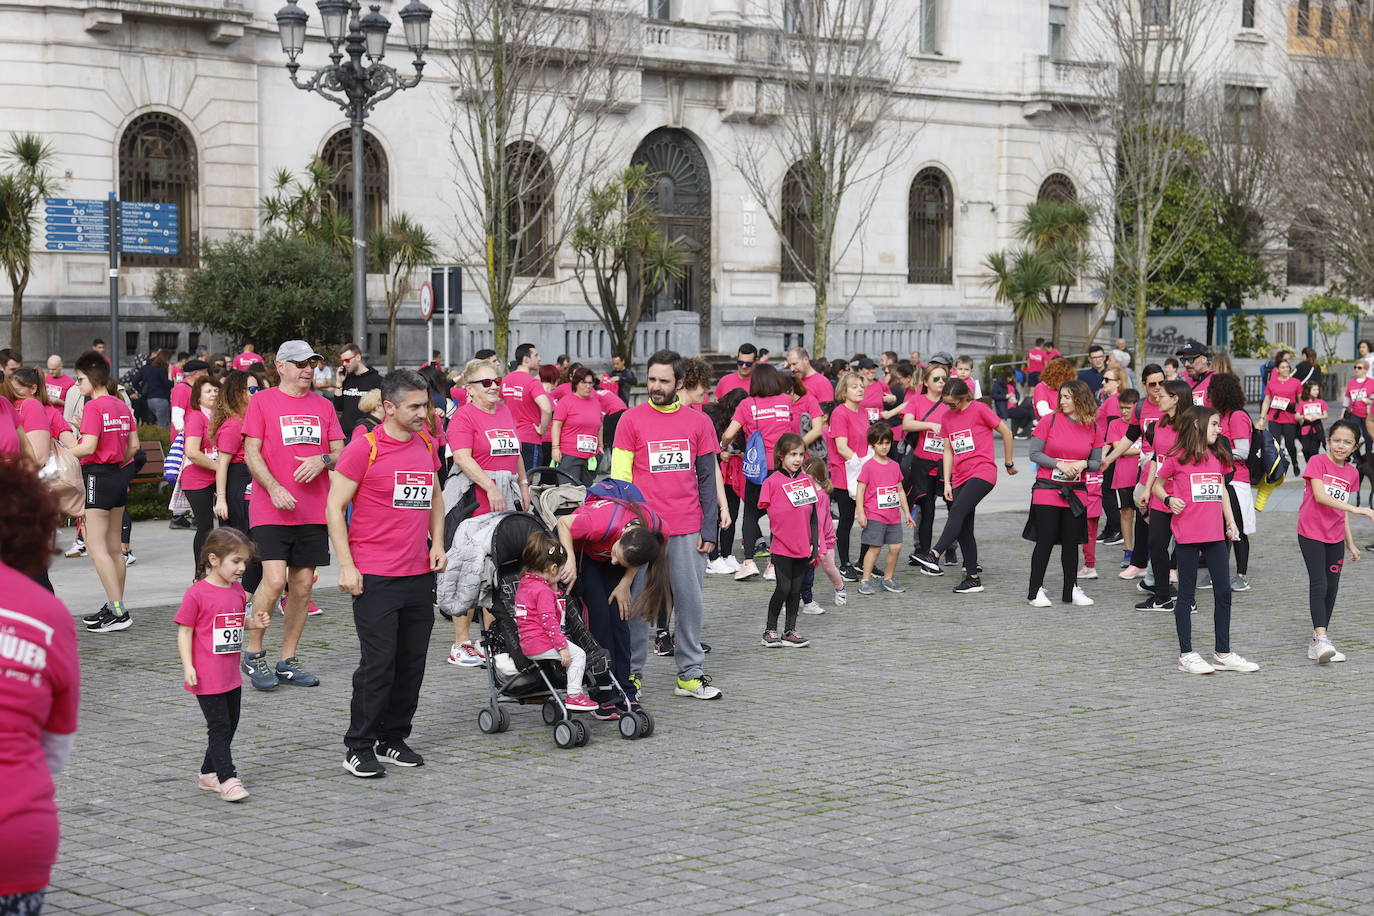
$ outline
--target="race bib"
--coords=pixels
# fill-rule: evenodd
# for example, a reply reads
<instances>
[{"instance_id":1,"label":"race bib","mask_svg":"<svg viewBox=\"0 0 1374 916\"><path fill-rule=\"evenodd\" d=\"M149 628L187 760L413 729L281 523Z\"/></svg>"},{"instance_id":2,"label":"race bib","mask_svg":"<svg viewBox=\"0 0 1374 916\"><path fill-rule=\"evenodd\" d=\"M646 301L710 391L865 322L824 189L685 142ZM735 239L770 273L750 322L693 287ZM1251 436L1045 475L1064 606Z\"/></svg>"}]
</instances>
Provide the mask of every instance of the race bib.
<instances>
[{"instance_id":1,"label":"race bib","mask_svg":"<svg viewBox=\"0 0 1374 916\"><path fill-rule=\"evenodd\" d=\"M900 508L900 502L898 490L898 485L886 485L875 487L875 499L876 507L880 509L885 509Z\"/></svg>"},{"instance_id":2,"label":"race bib","mask_svg":"<svg viewBox=\"0 0 1374 916\"><path fill-rule=\"evenodd\" d=\"M1192 397L1194 406L1205 406L1205 393L1198 391L1194 391Z\"/></svg>"},{"instance_id":3,"label":"race bib","mask_svg":"<svg viewBox=\"0 0 1374 916\"><path fill-rule=\"evenodd\" d=\"M1273 396L1271 399L1271 409L1278 410L1285 410L1290 406L1291 402L1287 397Z\"/></svg>"},{"instance_id":4,"label":"race bib","mask_svg":"<svg viewBox=\"0 0 1374 916\"><path fill-rule=\"evenodd\" d=\"M64 395L63 388L59 385L54 385L50 384L45 386L48 397L52 400L60 402L64 400Z\"/></svg>"},{"instance_id":5,"label":"race bib","mask_svg":"<svg viewBox=\"0 0 1374 916\"><path fill-rule=\"evenodd\" d=\"M783 484L782 489L793 507L799 507L816 503L817 497L811 478L802 478Z\"/></svg>"},{"instance_id":6,"label":"race bib","mask_svg":"<svg viewBox=\"0 0 1374 916\"><path fill-rule=\"evenodd\" d=\"M1052 471L1051 480L1055 482L1073 482L1077 480L1077 478L1071 477L1056 466Z\"/></svg>"},{"instance_id":7,"label":"race bib","mask_svg":"<svg viewBox=\"0 0 1374 916\"><path fill-rule=\"evenodd\" d=\"M962 430L951 435L950 440L952 451L957 455L969 453L973 451L975 447L973 437L970 430Z\"/></svg>"},{"instance_id":8,"label":"race bib","mask_svg":"<svg viewBox=\"0 0 1374 916\"><path fill-rule=\"evenodd\" d=\"M323 444L322 433L322 425L318 416L295 415L291 416L282 416L280 420L282 441L284 446L307 445L313 445L318 446Z\"/></svg>"},{"instance_id":9,"label":"race bib","mask_svg":"<svg viewBox=\"0 0 1374 916\"><path fill-rule=\"evenodd\" d=\"M396 471L394 477L392 503L393 508L427 510L431 508L434 489L434 474L430 472L418 472Z\"/></svg>"},{"instance_id":10,"label":"race bib","mask_svg":"<svg viewBox=\"0 0 1374 916\"><path fill-rule=\"evenodd\" d=\"M681 439L652 441L647 443L649 469L651 473L686 471L691 467L691 454L689 441Z\"/></svg>"},{"instance_id":11,"label":"race bib","mask_svg":"<svg viewBox=\"0 0 1374 916\"><path fill-rule=\"evenodd\" d=\"M924 442L923 447L924 451L936 454L943 454L945 448L944 439L940 437L928 433Z\"/></svg>"},{"instance_id":12,"label":"race bib","mask_svg":"<svg viewBox=\"0 0 1374 916\"><path fill-rule=\"evenodd\" d=\"M1348 492L1346 488L1346 481L1342 479L1329 476L1325 476L1324 483L1326 493L1333 498L1344 502L1348 502Z\"/></svg>"},{"instance_id":13,"label":"race bib","mask_svg":"<svg viewBox=\"0 0 1374 916\"><path fill-rule=\"evenodd\" d=\"M581 453L588 454L594 454L597 450L597 436L588 434L577 434L576 439L576 450Z\"/></svg>"},{"instance_id":14,"label":"race bib","mask_svg":"<svg viewBox=\"0 0 1374 916\"><path fill-rule=\"evenodd\" d=\"M215 614L212 644L213 654L238 654L242 651L243 633L245 622L245 612L240 611Z\"/></svg>"},{"instance_id":15,"label":"race bib","mask_svg":"<svg viewBox=\"0 0 1374 916\"><path fill-rule=\"evenodd\" d=\"M1191 493L1191 502L1197 503L1220 502L1223 498L1225 487L1223 475L1212 473L1194 473L1190 475Z\"/></svg>"},{"instance_id":16,"label":"race bib","mask_svg":"<svg viewBox=\"0 0 1374 916\"><path fill-rule=\"evenodd\" d=\"M1316 419L1320 414L1322 410L1322 406L1316 403L1312 403L1303 406L1303 414L1306 419Z\"/></svg>"},{"instance_id":17,"label":"race bib","mask_svg":"<svg viewBox=\"0 0 1374 916\"><path fill-rule=\"evenodd\" d=\"M1350 397L1352 401L1364 402L1368 400L1368 394L1366 390L1362 388L1351 389Z\"/></svg>"},{"instance_id":18,"label":"race bib","mask_svg":"<svg viewBox=\"0 0 1374 916\"><path fill-rule=\"evenodd\" d=\"M513 429L489 429L485 431L489 446L489 453L491 457L507 457L520 455L520 443Z\"/></svg>"},{"instance_id":19,"label":"race bib","mask_svg":"<svg viewBox=\"0 0 1374 916\"><path fill-rule=\"evenodd\" d=\"M868 407L866 410L867 415L870 425L877 422L879 420L881 412L879 408Z\"/></svg>"}]
</instances>

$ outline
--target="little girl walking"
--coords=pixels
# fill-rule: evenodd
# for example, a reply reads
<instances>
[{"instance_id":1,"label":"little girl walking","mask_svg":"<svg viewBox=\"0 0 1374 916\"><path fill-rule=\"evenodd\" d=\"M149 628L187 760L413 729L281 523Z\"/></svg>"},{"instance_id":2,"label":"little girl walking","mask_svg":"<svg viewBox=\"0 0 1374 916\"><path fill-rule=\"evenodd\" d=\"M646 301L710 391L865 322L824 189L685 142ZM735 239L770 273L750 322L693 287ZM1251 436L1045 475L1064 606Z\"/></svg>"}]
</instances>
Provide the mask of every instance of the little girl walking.
<instances>
[{"instance_id":1,"label":"little girl walking","mask_svg":"<svg viewBox=\"0 0 1374 916\"><path fill-rule=\"evenodd\" d=\"M566 670L567 689L565 704L570 711L595 711L599 705L584 693L585 653L579 646L568 641L563 632L564 602L557 597L553 589L561 569L568 561L567 552L561 544L541 532L535 532L528 538L521 557L522 575L516 591L514 614L516 620L521 650L531 660L560 659Z\"/></svg>"},{"instance_id":2,"label":"little girl walking","mask_svg":"<svg viewBox=\"0 0 1374 916\"><path fill-rule=\"evenodd\" d=\"M808 568L802 586L802 614L823 614L825 609L814 601L813 590L817 565L827 576L835 589L834 604L841 607L847 603L845 581L838 568L835 557L837 538L835 522L830 513L832 485L829 478L828 464L825 458L813 456L803 461L802 470L816 483L818 500L817 507L820 539L817 564Z\"/></svg>"},{"instance_id":3,"label":"little girl walking","mask_svg":"<svg viewBox=\"0 0 1374 916\"><path fill-rule=\"evenodd\" d=\"M815 481L801 470L806 450L802 437L794 433L784 433L774 447L774 471L759 488L758 507L767 512L771 535L772 564L776 574L775 590L770 599L761 645L765 647L807 647L810 642L795 631L804 577L818 554L820 539L819 496ZM785 629L780 637L777 629L779 614L786 605Z\"/></svg>"},{"instance_id":4,"label":"little girl walking","mask_svg":"<svg viewBox=\"0 0 1374 916\"><path fill-rule=\"evenodd\" d=\"M178 647L186 690L196 695L207 724L208 744L197 785L208 791L217 791L223 801L238 802L250 796L233 765L231 745L240 717L242 688L239 662L246 619L247 596L239 581L255 555L252 542L239 529L224 526L206 536L199 559L196 582L187 590L174 620L178 627ZM253 620L254 627L265 627L266 621Z\"/></svg>"}]
</instances>

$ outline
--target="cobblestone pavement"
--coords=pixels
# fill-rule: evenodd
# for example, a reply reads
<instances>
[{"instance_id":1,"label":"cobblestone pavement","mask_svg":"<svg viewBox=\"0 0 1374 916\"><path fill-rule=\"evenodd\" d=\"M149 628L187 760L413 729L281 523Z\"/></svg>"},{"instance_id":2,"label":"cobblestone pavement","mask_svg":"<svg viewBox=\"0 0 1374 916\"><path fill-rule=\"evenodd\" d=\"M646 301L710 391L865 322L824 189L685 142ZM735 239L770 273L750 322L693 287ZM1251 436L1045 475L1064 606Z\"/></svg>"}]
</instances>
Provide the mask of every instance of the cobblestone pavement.
<instances>
[{"instance_id":1,"label":"cobblestone pavement","mask_svg":"<svg viewBox=\"0 0 1374 916\"><path fill-rule=\"evenodd\" d=\"M507 734L481 735L475 721L485 695L485 673L444 665L450 628L438 625L413 742L429 765L368 783L340 768L355 643L345 601L332 589L320 593L327 615L310 621L302 651L324 685L247 695L235 756L253 798L230 806L193 785L204 739L198 707L180 687L170 608L143 610L126 633L81 636L86 695L76 753L58 788L65 833L49 913L726 913L1187 912L1211 906L1228 912L1371 910L1374 888L1374 800L1367 767L1374 751L1370 694L1374 617L1357 599L1369 593L1372 562L1350 567L1332 633L1351 661L1322 668L1306 660L1305 584L1290 511L1265 513L1251 568L1255 589L1237 596L1233 646L1263 667L1258 674L1177 674L1171 615L1130 609L1138 594L1114 577L1085 584L1095 607L1030 609L1023 600L1030 546L1018 538L1024 515L1010 511L980 520L988 592L953 596L954 576L930 580L902 566L907 592L831 606L829 585L817 589L828 614L802 618L812 649L771 651L756 646L770 585L708 578L708 667L726 696L713 704L671 697L671 660L650 657L645 696L659 723L652 739L623 742L612 724L590 723L594 739L584 750L558 751L535 706L518 710ZM1199 649L1210 650L1210 597L1196 619ZM1101 549L1099 567L1113 570L1119 551ZM1057 559L1047 585L1058 594Z\"/></svg>"}]
</instances>

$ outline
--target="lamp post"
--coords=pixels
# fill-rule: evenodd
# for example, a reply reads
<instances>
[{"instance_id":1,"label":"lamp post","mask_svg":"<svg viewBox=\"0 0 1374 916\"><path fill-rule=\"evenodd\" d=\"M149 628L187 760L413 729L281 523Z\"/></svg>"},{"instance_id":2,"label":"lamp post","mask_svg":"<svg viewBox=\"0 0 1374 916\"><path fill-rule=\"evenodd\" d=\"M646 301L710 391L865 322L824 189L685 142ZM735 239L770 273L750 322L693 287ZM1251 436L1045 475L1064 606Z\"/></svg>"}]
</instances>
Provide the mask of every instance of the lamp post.
<instances>
[{"instance_id":1,"label":"lamp post","mask_svg":"<svg viewBox=\"0 0 1374 916\"><path fill-rule=\"evenodd\" d=\"M365 236L363 124L377 103L404 89L414 88L421 81L432 10L420 0L413 0L398 13L404 27L406 45L415 56L413 77L405 77L383 62L390 22L374 4L364 16L359 0L316 0L326 38L332 46L331 65L314 71L304 83L298 79L298 58L304 47L308 14L297 5L299 0L290 0L276 15L283 50L288 58L287 68L294 87L318 94L335 103L348 115L351 129L352 167L353 300L352 305L353 340L366 352L367 346L366 240Z\"/></svg>"}]
</instances>

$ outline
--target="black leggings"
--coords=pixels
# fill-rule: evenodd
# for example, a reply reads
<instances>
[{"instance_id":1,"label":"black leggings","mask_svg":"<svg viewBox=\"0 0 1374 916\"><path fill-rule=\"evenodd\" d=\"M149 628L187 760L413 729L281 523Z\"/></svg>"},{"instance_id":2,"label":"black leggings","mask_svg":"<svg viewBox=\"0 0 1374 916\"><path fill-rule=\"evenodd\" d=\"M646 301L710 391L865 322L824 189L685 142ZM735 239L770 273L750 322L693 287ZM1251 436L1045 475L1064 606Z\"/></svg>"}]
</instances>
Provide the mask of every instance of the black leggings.
<instances>
[{"instance_id":1,"label":"black leggings","mask_svg":"<svg viewBox=\"0 0 1374 916\"><path fill-rule=\"evenodd\" d=\"M760 522L763 513L758 506L761 489L761 485L746 481L742 503L743 521L741 531L741 546L746 560L754 559L759 550L760 541L767 541L762 537Z\"/></svg>"},{"instance_id":2,"label":"black leggings","mask_svg":"<svg viewBox=\"0 0 1374 916\"><path fill-rule=\"evenodd\" d=\"M245 463L231 463L227 472L226 487L226 499L228 514L227 523L246 535L249 534L249 511L248 500L245 493L251 481L251 476ZM250 562L240 582L248 594L254 594L260 585L262 577L262 564L255 556Z\"/></svg>"},{"instance_id":3,"label":"black leggings","mask_svg":"<svg viewBox=\"0 0 1374 916\"><path fill-rule=\"evenodd\" d=\"M1313 628L1328 628L1338 591L1340 576L1344 560L1344 542L1327 543L1299 535L1298 542L1307 572L1309 587L1309 609Z\"/></svg>"},{"instance_id":4,"label":"black leggings","mask_svg":"<svg viewBox=\"0 0 1374 916\"><path fill-rule=\"evenodd\" d=\"M1136 506L1133 525L1134 531L1131 559L1131 565L1139 569L1147 568L1149 564L1149 536L1148 515Z\"/></svg>"},{"instance_id":5,"label":"black leggings","mask_svg":"<svg viewBox=\"0 0 1374 916\"><path fill-rule=\"evenodd\" d=\"M916 516L916 552L925 552L929 550L933 535L933 526L935 503L938 494L942 495L941 478L937 475L928 475L917 480L916 485L911 494L912 498L910 504Z\"/></svg>"},{"instance_id":6,"label":"black leggings","mask_svg":"<svg viewBox=\"0 0 1374 916\"><path fill-rule=\"evenodd\" d=\"M1147 535L1149 564L1155 580L1155 603L1161 603L1171 597L1169 544L1173 536L1171 527L1172 513L1166 510L1150 509L1148 514ZM1229 577L1227 583L1229 591Z\"/></svg>"},{"instance_id":7,"label":"black leggings","mask_svg":"<svg viewBox=\"0 0 1374 916\"><path fill-rule=\"evenodd\" d=\"M1298 425L1294 423L1288 423L1273 421L1269 425L1276 439L1281 438L1288 453L1292 472L1296 475L1299 468L1297 438Z\"/></svg>"},{"instance_id":8,"label":"black leggings","mask_svg":"<svg viewBox=\"0 0 1374 916\"><path fill-rule=\"evenodd\" d=\"M1191 613L1194 606L1197 574L1200 562L1205 562L1213 583L1215 651L1221 656L1229 653L1229 631L1232 597L1226 540L1201 543L1181 543L1177 545L1179 572L1179 592L1174 611L1176 629L1181 655L1192 651L1191 626ZM1167 566L1164 581L1167 585Z\"/></svg>"},{"instance_id":9,"label":"black leggings","mask_svg":"<svg viewBox=\"0 0 1374 916\"><path fill-rule=\"evenodd\" d=\"M726 483L725 488L726 502L730 512L731 520L731 526L720 529L718 541L710 556L712 560L732 554L736 529L740 523L739 516L740 497L733 487Z\"/></svg>"},{"instance_id":10,"label":"black leggings","mask_svg":"<svg viewBox=\"0 0 1374 916\"><path fill-rule=\"evenodd\" d=\"M213 510L215 498L215 486L211 485L197 490L182 490L191 506L195 523L195 534L193 540L193 566L198 565L202 547L215 525L216 519Z\"/></svg>"},{"instance_id":11,"label":"black leggings","mask_svg":"<svg viewBox=\"0 0 1374 916\"><path fill-rule=\"evenodd\" d=\"M1228 485L1233 518L1239 533L1239 539L1229 543L1234 552L1235 560L1235 570L1237 575L1245 575L1248 570L1248 563L1250 548L1248 537L1243 530L1243 519L1239 495L1234 487Z\"/></svg>"},{"instance_id":12,"label":"black leggings","mask_svg":"<svg viewBox=\"0 0 1374 916\"><path fill-rule=\"evenodd\" d=\"M1036 536L1035 546L1032 553L1030 577L1028 588L1028 600L1034 600L1043 583L1051 555L1055 546L1060 545L1063 576L1062 602L1070 602L1076 582L1079 547L1086 532L1087 524L1086 514L1075 517L1070 508L1044 505L1031 505L1030 513Z\"/></svg>"},{"instance_id":13,"label":"black leggings","mask_svg":"<svg viewBox=\"0 0 1374 916\"><path fill-rule=\"evenodd\" d=\"M780 613L785 603L786 609L784 634L795 630L803 581L807 570L810 566L810 560L773 554L772 561L776 577L775 589L769 601L765 630L776 630Z\"/></svg>"},{"instance_id":14,"label":"black leggings","mask_svg":"<svg viewBox=\"0 0 1374 916\"><path fill-rule=\"evenodd\" d=\"M975 513L977 506L993 489L993 484L979 478L971 478L953 490L954 500L950 503L948 517L939 539L932 549L938 558L957 541L963 552L964 568L970 576L976 575L978 567L978 548L974 533Z\"/></svg>"},{"instance_id":15,"label":"black leggings","mask_svg":"<svg viewBox=\"0 0 1374 916\"><path fill-rule=\"evenodd\" d=\"M237 776L232 759L231 744L239 722L242 688L236 687L225 693L196 696L207 724L208 732L208 748L201 767L201 774L215 773L222 783Z\"/></svg>"},{"instance_id":16,"label":"black leggings","mask_svg":"<svg viewBox=\"0 0 1374 916\"><path fill-rule=\"evenodd\" d=\"M854 521L856 508L854 500L845 488L837 487L831 492L831 498L838 511L838 518L836 526L837 543L836 550L838 565L841 569L850 566L850 539Z\"/></svg>"}]
</instances>

